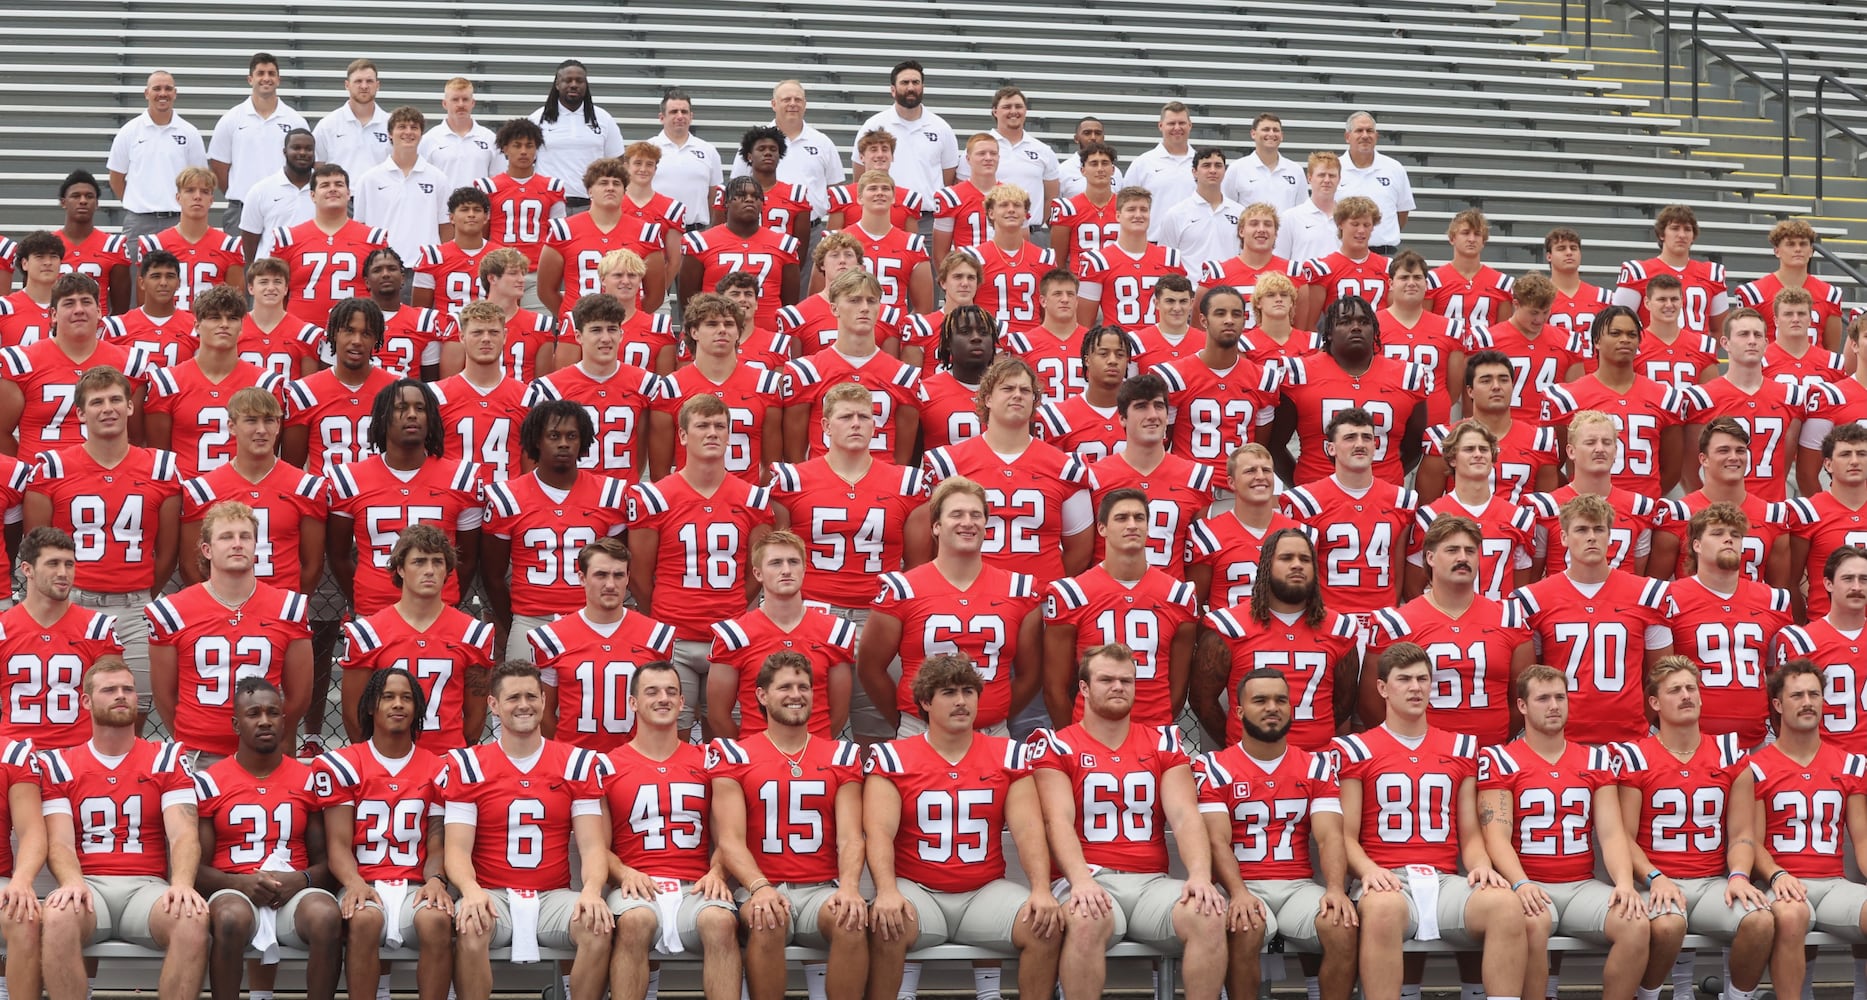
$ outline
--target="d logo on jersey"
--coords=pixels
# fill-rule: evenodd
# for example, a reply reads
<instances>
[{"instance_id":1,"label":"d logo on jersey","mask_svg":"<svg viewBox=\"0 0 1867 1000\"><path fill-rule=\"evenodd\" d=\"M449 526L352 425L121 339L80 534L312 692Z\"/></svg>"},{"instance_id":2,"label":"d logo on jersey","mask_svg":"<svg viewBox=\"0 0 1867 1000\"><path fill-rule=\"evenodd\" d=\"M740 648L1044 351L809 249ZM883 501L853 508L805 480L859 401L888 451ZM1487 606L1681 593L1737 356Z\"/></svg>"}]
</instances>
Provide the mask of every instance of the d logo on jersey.
<instances>
[{"instance_id":1,"label":"d logo on jersey","mask_svg":"<svg viewBox=\"0 0 1867 1000\"><path fill-rule=\"evenodd\" d=\"M706 750L705 755L705 766L708 770L712 770L718 767L722 760L720 752L716 747L709 745Z\"/></svg>"}]
</instances>

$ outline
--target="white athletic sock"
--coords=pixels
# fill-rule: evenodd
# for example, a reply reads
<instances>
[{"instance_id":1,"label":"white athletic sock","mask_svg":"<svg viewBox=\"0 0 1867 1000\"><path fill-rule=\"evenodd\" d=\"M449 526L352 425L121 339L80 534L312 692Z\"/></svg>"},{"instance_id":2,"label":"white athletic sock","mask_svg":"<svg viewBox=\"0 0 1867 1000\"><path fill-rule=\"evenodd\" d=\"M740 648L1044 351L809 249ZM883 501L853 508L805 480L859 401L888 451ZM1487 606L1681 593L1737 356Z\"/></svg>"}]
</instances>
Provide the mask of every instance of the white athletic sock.
<instances>
[{"instance_id":1,"label":"white athletic sock","mask_svg":"<svg viewBox=\"0 0 1867 1000\"><path fill-rule=\"evenodd\" d=\"M1741 990L1732 985L1727 981L1723 994L1724 1000L1752 1000L1753 991L1747 990Z\"/></svg>"},{"instance_id":2,"label":"white athletic sock","mask_svg":"<svg viewBox=\"0 0 1867 1000\"><path fill-rule=\"evenodd\" d=\"M1552 973L1548 977L1545 994L1546 1000L1556 1000L1560 995L1560 977L1556 974Z\"/></svg>"},{"instance_id":3,"label":"white athletic sock","mask_svg":"<svg viewBox=\"0 0 1867 1000\"><path fill-rule=\"evenodd\" d=\"M974 966L976 1000L1002 1000L1001 988L1002 984L1002 968L998 966Z\"/></svg>"},{"instance_id":4,"label":"white athletic sock","mask_svg":"<svg viewBox=\"0 0 1867 1000\"><path fill-rule=\"evenodd\" d=\"M1636 1000L1658 1000L1661 991L1658 987L1650 989L1643 987L1637 987L1636 994Z\"/></svg>"},{"instance_id":5,"label":"white athletic sock","mask_svg":"<svg viewBox=\"0 0 1867 1000\"><path fill-rule=\"evenodd\" d=\"M804 966L809 1000L827 1000L826 987L827 967L826 963L808 963Z\"/></svg>"},{"instance_id":6,"label":"white athletic sock","mask_svg":"<svg viewBox=\"0 0 1867 1000\"><path fill-rule=\"evenodd\" d=\"M376 994L376 1000L391 1000L392 995L391 984L391 975L387 972L383 972L379 976Z\"/></svg>"},{"instance_id":7,"label":"white athletic sock","mask_svg":"<svg viewBox=\"0 0 1867 1000\"><path fill-rule=\"evenodd\" d=\"M1311 976L1306 976L1305 981L1306 1000L1321 1000L1319 977ZM1255 1000L1255 998L1248 998L1248 1000Z\"/></svg>"},{"instance_id":8,"label":"white athletic sock","mask_svg":"<svg viewBox=\"0 0 1867 1000\"><path fill-rule=\"evenodd\" d=\"M253 990L248 993L249 1000L274 1000L274 991L268 990Z\"/></svg>"},{"instance_id":9,"label":"white athletic sock","mask_svg":"<svg viewBox=\"0 0 1867 1000\"><path fill-rule=\"evenodd\" d=\"M922 970L922 962L905 962L900 986L897 991L897 1000L914 1000L917 994Z\"/></svg>"},{"instance_id":10,"label":"white athletic sock","mask_svg":"<svg viewBox=\"0 0 1867 1000\"><path fill-rule=\"evenodd\" d=\"M1696 994L1697 983L1693 980L1696 955L1692 949L1683 949L1675 960L1671 975L1674 989L1674 996L1680 1000L1688 1000Z\"/></svg>"},{"instance_id":11,"label":"white athletic sock","mask_svg":"<svg viewBox=\"0 0 1867 1000\"><path fill-rule=\"evenodd\" d=\"M649 973L645 995L645 1000L657 1000L659 984L660 972L660 968L652 968Z\"/></svg>"}]
</instances>

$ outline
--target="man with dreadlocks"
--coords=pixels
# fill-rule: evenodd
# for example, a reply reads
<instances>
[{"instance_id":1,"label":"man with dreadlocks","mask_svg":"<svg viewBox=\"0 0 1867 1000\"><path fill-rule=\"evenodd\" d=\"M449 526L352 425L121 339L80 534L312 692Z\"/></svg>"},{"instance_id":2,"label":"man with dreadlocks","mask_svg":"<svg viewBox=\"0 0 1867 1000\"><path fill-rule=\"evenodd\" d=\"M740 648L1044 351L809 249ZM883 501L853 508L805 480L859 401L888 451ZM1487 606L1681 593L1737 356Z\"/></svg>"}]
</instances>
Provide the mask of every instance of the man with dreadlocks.
<instances>
[{"instance_id":1,"label":"man with dreadlocks","mask_svg":"<svg viewBox=\"0 0 1867 1000\"><path fill-rule=\"evenodd\" d=\"M1374 467L1377 478L1399 485L1420 460L1427 421L1426 401L1434 391L1432 370L1417 364L1388 358L1381 354L1380 326L1373 306L1358 296L1346 296L1327 305L1317 329L1321 344L1321 352L1288 360L1284 377L1283 398L1266 441L1278 463L1277 471L1286 484L1309 483L1331 474L1331 451L1325 447L1333 415L1351 406L1365 410L1375 425ZM1300 458L1288 452L1292 435L1298 438Z\"/></svg>"},{"instance_id":2,"label":"man with dreadlocks","mask_svg":"<svg viewBox=\"0 0 1867 1000\"><path fill-rule=\"evenodd\" d=\"M587 210L591 204L583 179L586 168L597 159L620 157L625 147L620 130L612 116L594 104L584 63L574 59L566 59L558 65L552 86L542 106L528 116L542 131L543 139L536 166L540 173L564 181L566 208L573 214Z\"/></svg>"},{"instance_id":3,"label":"man with dreadlocks","mask_svg":"<svg viewBox=\"0 0 1867 1000\"><path fill-rule=\"evenodd\" d=\"M758 276L755 327L760 330L775 330L778 310L799 300L798 268L804 244L795 237L770 230L763 224L765 192L756 179L746 177L729 179L723 191L724 222L706 230L686 234L679 287L683 308L694 295L716 288L726 274L744 271Z\"/></svg>"},{"instance_id":4,"label":"man with dreadlocks","mask_svg":"<svg viewBox=\"0 0 1867 1000\"><path fill-rule=\"evenodd\" d=\"M381 948L397 948L412 940L421 949L416 971L419 1000L445 1000L452 979L453 905L444 871L440 826L429 819L442 810L444 760L431 749L416 745L429 709L421 686L414 673L397 665L370 672L356 705L358 742L320 756L314 766L314 786L320 800L330 875L341 887L339 905L346 924L345 966L349 995L361 998L375 995L382 972Z\"/></svg>"},{"instance_id":5,"label":"man with dreadlocks","mask_svg":"<svg viewBox=\"0 0 1867 1000\"><path fill-rule=\"evenodd\" d=\"M1243 734L1240 720L1222 704L1254 668L1269 667L1282 671L1294 696L1288 740L1299 750L1324 750L1354 710L1360 665L1354 620L1323 607L1315 547L1305 529L1293 527L1273 530L1265 540L1258 563L1258 574L1249 603L1209 612L1196 644L1190 702L1197 717L1212 739L1206 745L1236 744Z\"/></svg>"},{"instance_id":6,"label":"man with dreadlocks","mask_svg":"<svg viewBox=\"0 0 1867 1000\"><path fill-rule=\"evenodd\" d=\"M922 453L963 442L980 434L983 426L977 410L977 395L985 372L997 358L999 326L983 308L971 304L949 308L940 328L938 345L933 353L939 370L920 382Z\"/></svg>"}]
</instances>

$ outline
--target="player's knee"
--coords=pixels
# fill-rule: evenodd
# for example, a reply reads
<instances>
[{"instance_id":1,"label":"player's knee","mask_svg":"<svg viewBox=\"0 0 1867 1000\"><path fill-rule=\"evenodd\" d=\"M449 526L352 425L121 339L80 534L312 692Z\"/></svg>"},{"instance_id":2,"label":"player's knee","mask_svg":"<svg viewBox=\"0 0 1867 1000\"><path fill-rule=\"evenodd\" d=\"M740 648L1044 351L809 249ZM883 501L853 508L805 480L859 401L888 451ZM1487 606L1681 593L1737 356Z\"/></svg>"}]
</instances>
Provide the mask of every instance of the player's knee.
<instances>
[{"instance_id":1,"label":"player's knee","mask_svg":"<svg viewBox=\"0 0 1867 1000\"><path fill-rule=\"evenodd\" d=\"M1223 948L1225 935L1223 915L1204 912L1187 903L1180 903L1175 906L1173 921L1177 935L1188 947L1213 948Z\"/></svg>"},{"instance_id":2,"label":"player's knee","mask_svg":"<svg viewBox=\"0 0 1867 1000\"><path fill-rule=\"evenodd\" d=\"M386 922L382 908L375 906L360 906L348 921L349 932L348 938L352 945L364 944L379 939Z\"/></svg>"},{"instance_id":3,"label":"player's knee","mask_svg":"<svg viewBox=\"0 0 1867 1000\"><path fill-rule=\"evenodd\" d=\"M1656 945L1664 945L1674 950L1678 949L1686 935L1686 922L1684 917L1676 914L1667 914L1650 919L1649 930L1652 942Z\"/></svg>"},{"instance_id":4,"label":"player's knee","mask_svg":"<svg viewBox=\"0 0 1867 1000\"><path fill-rule=\"evenodd\" d=\"M462 951L483 955L490 951L490 945L493 935L493 927L474 925L460 929L456 938L456 947Z\"/></svg>"},{"instance_id":5,"label":"player's knee","mask_svg":"<svg viewBox=\"0 0 1867 1000\"><path fill-rule=\"evenodd\" d=\"M342 934L343 924L340 911L334 899L326 895L318 894L302 901L295 912L294 923L299 935L309 942L315 944L337 942Z\"/></svg>"},{"instance_id":6,"label":"player's knee","mask_svg":"<svg viewBox=\"0 0 1867 1000\"><path fill-rule=\"evenodd\" d=\"M1770 935L1774 933L1776 925L1775 917L1769 909L1758 909L1745 914L1740 920L1738 933L1748 935Z\"/></svg>"},{"instance_id":7,"label":"player's knee","mask_svg":"<svg viewBox=\"0 0 1867 1000\"><path fill-rule=\"evenodd\" d=\"M1546 907L1541 913L1525 916L1525 930L1530 939L1536 941L1546 941L1553 934L1554 920L1554 912Z\"/></svg>"},{"instance_id":8,"label":"player's knee","mask_svg":"<svg viewBox=\"0 0 1867 1000\"><path fill-rule=\"evenodd\" d=\"M23 954L27 948L37 949L41 940L40 922L36 920L18 920L7 918L0 921L0 932L11 949L18 949L14 954Z\"/></svg>"},{"instance_id":9,"label":"player's knee","mask_svg":"<svg viewBox=\"0 0 1867 1000\"><path fill-rule=\"evenodd\" d=\"M448 915L433 907L424 907L415 911L413 921L418 942L425 947L429 945L445 946L453 940L453 921Z\"/></svg>"},{"instance_id":10,"label":"player's knee","mask_svg":"<svg viewBox=\"0 0 1867 1000\"><path fill-rule=\"evenodd\" d=\"M616 917L615 939L618 947L646 947L649 941L659 932L659 920L656 912L646 908L637 907L626 911Z\"/></svg>"},{"instance_id":11,"label":"player's knee","mask_svg":"<svg viewBox=\"0 0 1867 1000\"><path fill-rule=\"evenodd\" d=\"M212 904L210 910L211 933L216 942L244 948L245 943L250 940L253 930L254 912L239 901L223 899L220 903Z\"/></svg>"},{"instance_id":12,"label":"player's knee","mask_svg":"<svg viewBox=\"0 0 1867 1000\"><path fill-rule=\"evenodd\" d=\"M1227 932L1227 944L1232 958L1235 962L1246 956L1256 954L1262 950L1266 929L1261 925L1244 929Z\"/></svg>"},{"instance_id":13,"label":"player's knee","mask_svg":"<svg viewBox=\"0 0 1867 1000\"><path fill-rule=\"evenodd\" d=\"M176 914L168 926L169 952L181 951L185 952L196 951L206 946L210 938L209 916L205 913L198 911L184 915Z\"/></svg>"},{"instance_id":14,"label":"player's knee","mask_svg":"<svg viewBox=\"0 0 1867 1000\"><path fill-rule=\"evenodd\" d=\"M1777 898L1770 907L1778 931L1806 932L1812 920L1812 914L1806 901L1783 898Z\"/></svg>"},{"instance_id":15,"label":"player's knee","mask_svg":"<svg viewBox=\"0 0 1867 1000\"><path fill-rule=\"evenodd\" d=\"M1404 928L1408 918L1407 899L1400 892L1371 892L1364 895L1358 903L1358 912L1364 927L1392 930L1396 926Z\"/></svg>"},{"instance_id":16,"label":"player's knee","mask_svg":"<svg viewBox=\"0 0 1867 1000\"><path fill-rule=\"evenodd\" d=\"M1112 936L1114 928L1114 918L1112 914L1105 914L1098 916L1088 916L1066 908L1066 934L1073 940L1086 937L1095 940L1105 940Z\"/></svg>"},{"instance_id":17,"label":"player's knee","mask_svg":"<svg viewBox=\"0 0 1867 1000\"><path fill-rule=\"evenodd\" d=\"M732 913L721 907L707 907L700 910L696 917L696 929L705 949L737 948L737 923Z\"/></svg>"}]
</instances>

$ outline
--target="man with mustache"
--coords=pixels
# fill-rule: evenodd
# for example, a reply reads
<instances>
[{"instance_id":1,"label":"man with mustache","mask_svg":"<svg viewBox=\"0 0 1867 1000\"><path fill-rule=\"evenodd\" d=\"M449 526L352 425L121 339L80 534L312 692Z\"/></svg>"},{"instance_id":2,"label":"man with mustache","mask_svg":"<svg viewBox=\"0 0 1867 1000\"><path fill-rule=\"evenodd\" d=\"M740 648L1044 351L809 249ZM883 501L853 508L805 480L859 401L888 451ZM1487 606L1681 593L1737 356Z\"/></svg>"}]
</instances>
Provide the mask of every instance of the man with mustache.
<instances>
[{"instance_id":1,"label":"man with mustache","mask_svg":"<svg viewBox=\"0 0 1867 1000\"><path fill-rule=\"evenodd\" d=\"M1450 516L1469 519L1481 528L1477 587L1487 599L1497 600L1532 579L1535 510L1518 504L1508 493L1495 487L1500 442L1489 428L1475 420L1464 420L1445 435L1439 446L1453 470L1452 491L1418 510L1402 591L1410 598L1422 594L1429 582L1420 545L1426 531L1441 517Z\"/></svg>"},{"instance_id":2,"label":"man with mustache","mask_svg":"<svg viewBox=\"0 0 1867 1000\"><path fill-rule=\"evenodd\" d=\"M1789 541L1785 540L1791 529L1792 515L1808 509L1806 503L1793 507L1781 502L1770 502L1748 486L1746 473L1754 448L1771 446L1768 440L1738 417L1720 416L1696 427L1689 439L1697 444L1701 488L1676 500L1661 500L1662 516L1660 530L1654 533L1649 561L1654 576L1681 578L1689 574L1687 524L1693 516L1718 502L1737 507L1746 519L1746 535L1740 539L1740 568L1745 579L1787 588L1795 581Z\"/></svg>"},{"instance_id":3,"label":"man with mustache","mask_svg":"<svg viewBox=\"0 0 1867 1000\"><path fill-rule=\"evenodd\" d=\"M1847 544L1830 552L1822 568L1823 584L1829 602L1826 614L1803 625L1791 625L1781 632L1779 655L1784 658L1795 657L1811 659L1824 673L1827 707L1823 719L1823 729L1834 738L1850 737L1862 729L1859 694L1867 677L1859 651L1861 630L1867 626L1867 549Z\"/></svg>"}]
</instances>

